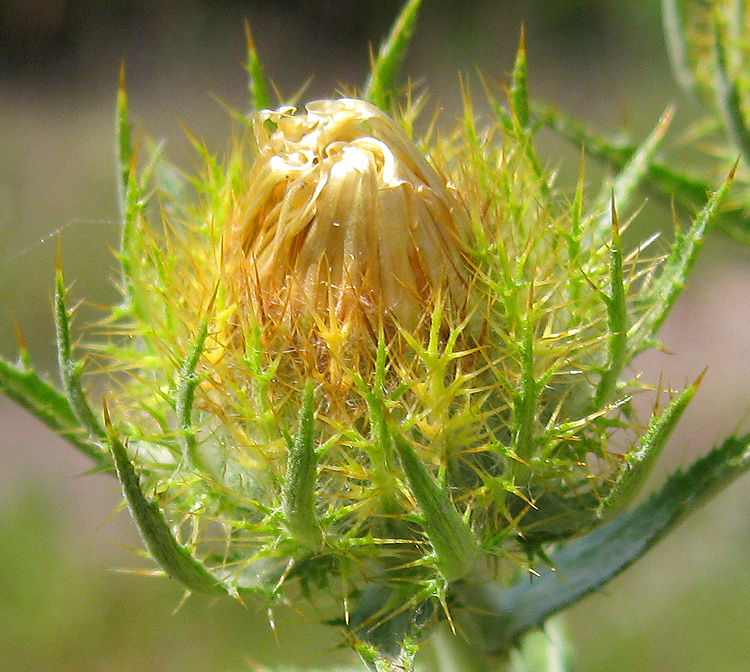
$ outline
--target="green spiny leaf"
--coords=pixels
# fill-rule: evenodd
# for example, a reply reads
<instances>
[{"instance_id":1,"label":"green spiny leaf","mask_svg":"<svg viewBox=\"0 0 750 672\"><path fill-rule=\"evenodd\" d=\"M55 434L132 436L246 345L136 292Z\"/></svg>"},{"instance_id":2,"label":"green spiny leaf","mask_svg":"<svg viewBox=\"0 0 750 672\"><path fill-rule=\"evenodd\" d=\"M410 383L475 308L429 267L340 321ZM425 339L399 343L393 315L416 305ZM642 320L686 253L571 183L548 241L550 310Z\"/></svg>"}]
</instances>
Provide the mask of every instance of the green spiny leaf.
<instances>
[{"instance_id":1,"label":"green spiny leaf","mask_svg":"<svg viewBox=\"0 0 750 672\"><path fill-rule=\"evenodd\" d=\"M226 595L227 591L218 580L177 541L157 504L146 499L140 488L139 478L129 458L125 447L116 435L105 406L105 423L109 444L119 481L132 516L152 557L167 574L193 592L220 595Z\"/></svg>"},{"instance_id":2,"label":"green spiny leaf","mask_svg":"<svg viewBox=\"0 0 750 672\"><path fill-rule=\"evenodd\" d=\"M82 363L73 359L70 329L70 321L71 313L67 310L66 300L67 292L64 282L58 253L57 268L55 278L55 293L54 297L55 313L56 338L58 361L62 385L71 409L77 420L80 427L85 430L93 441L102 440L105 436L104 430L92 411L89 405L81 384L83 369Z\"/></svg>"},{"instance_id":3,"label":"green spiny leaf","mask_svg":"<svg viewBox=\"0 0 750 672\"><path fill-rule=\"evenodd\" d=\"M128 116L128 100L125 85L125 70L123 62L121 68L117 96L116 113L117 157L119 169L118 191L121 219L125 220L127 196L134 151L133 150L131 127Z\"/></svg>"},{"instance_id":4,"label":"green spiny leaf","mask_svg":"<svg viewBox=\"0 0 750 672\"><path fill-rule=\"evenodd\" d=\"M473 569L479 554L479 550L473 532L457 511L447 494L431 476L407 439L400 434L395 428L391 428L391 435L412 494L422 512L422 523L427 536L434 549L439 567L444 577L449 581L460 579Z\"/></svg>"},{"instance_id":5,"label":"green spiny leaf","mask_svg":"<svg viewBox=\"0 0 750 672\"><path fill-rule=\"evenodd\" d=\"M579 175L574 199L570 213L570 224L568 236L568 256L571 266L580 266L581 245L583 232L582 225L583 201L585 181L585 156L582 151ZM582 274L575 273L570 275L569 286L571 303L575 305L579 300L586 281ZM576 321L583 319L583 315L573 312L572 319Z\"/></svg>"},{"instance_id":6,"label":"green spiny leaf","mask_svg":"<svg viewBox=\"0 0 750 672\"><path fill-rule=\"evenodd\" d=\"M519 319L520 338L518 343L521 368L521 381L513 401L513 436L514 450L522 460L527 459L534 452L534 439L535 415L540 387L535 377L534 364L534 327L531 314L533 307L533 286L529 293L528 311L525 316ZM513 466L518 466L519 462L515 462Z\"/></svg>"},{"instance_id":7,"label":"green spiny leaf","mask_svg":"<svg viewBox=\"0 0 750 672\"><path fill-rule=\"evenodd\" d=\"M140 312L135 294L133 279L140 259L139 248L136 243L140 213L143 207L140 197L140 187L138 181L137 171L134 159L125 191L125 201L121 227L120 249L118 256L122 270L123 288L127 307L133 307L136 312Z\"/></svg>"},{"instance_id":8,"label":"green spiny leaf","mask_svg":"<svg viewBox=\"0 0 750 672\"><path fill-rule=\"evenodd\" d=\"M182 447L183 461L197 468L201 468L200 460L197 454L197 448L192 419L195 390L201 379L196 370L202 355L208 333L208 318L204 318L194 342L183 361L178 376L175 397L175 409Z\"/></svg>"},{"instance_id":9,"label":"green spiny leaf","mask_svg":"<svg viewBox=\"0 0 750 672\"><path fill-rule=\"evenodd\" d=\"M627 455L627 468L620 472L610 495L599 508L599 515L609 518L630 502L645 482L679 420L695 394L700 383L702 376L670 403L663 413L653 416L639 449Z\"/></svg>"},{"instance_id":10,"label":"green spiny leaf","mask_svg":"<svg viewBox=\"0 0 750 672\"><path fill-rule=\"evenodd\" d=\"M627 333L627 293L624 281L620 231L613 192L610 209L612 228L610 243L610 294L605 296L608 327L608 343L607 360L593 401L592 410L603 408L612 398L620 373L628 360Z\"/></svg>"},{"instance_id":11,"label":"green spiny leaf","mask_svg":"<svg viewBox=\"0 0 750 672\"><path fill-rule=\"evenodd\" d=\"M669 107L665 111L654 129L639 147L632 154L610 185L605 186L599 201L603 204L613 197L621 210L629 204L635 192L647 176L655 155L670 125L674 112L674 107ZM604 236L608 236L612 226L611 207L601 219L600 226L600 231Z\"/></svg>"},{"instance_id":12,"label":"green spiny leaf","mask_svg":"<svg viewBox=\"0 0 750 672\"><path fill-rule=\"evenodd\" d=\"M648 310L642 319L632 327L629 335L631 352L638 353L651 346L656 333L666 318L685 285L688 277L702 244L709 226L717 210L733 181L737 165L735 165L721 188L711 196L688 230L684 233L677 231L675 240L670 253L664 262L659 276L649 285L643 288L638 297L638 305L645 306Z\"/></svg>"},{"instance_id":13,"label":"green spiny leaf","mask_svg":"<svg viewBox=\"0 0 750 672\"><path fill-rule=\"evenodd\" d=\"M637 560L689 513L706 502L750 469L750 435L731 438L692 465L687 471L674 473L660 490L636 508L620 515L607 524L551 554L551 568L540 568L531 581L524 575L507 590L494 583L472 583L468 581L452 587L466 609L457 614L460 625L462 618L471 619L466 631L477 633L478 646L493 654L503 654L516 645L523 634L540 626L548 618L598 589Z\"/></svg>"},{"instance_id":14,"label":"green spiny leaf","mask_svg":"<svg viewBox=\"0 0 750 672\"><path fill-rule=\"evenodd\" d=\"M517 121L523 129L528 129L530 121L529 110L529 102L527 72L527 66L525 42L525 33L522 27L521 34L514 67L511 78L510 97L511 107Z\"/></svg>"},{"instance_id":15,"label":"green spiny leaf","mask_svg":"<svg viewBox=\"0 0 750 672\"><path fill-rule=\"evenodd\" d=\"M305 386L297 436L289 453L285 478L282 491L282 506L288 531L298 541L310 550L319 550L322 543L322 534L315 507L317 487L318 463L318 456L315 449L314 440L315 419L314 414L314 385L309 381Z\"/></svg>"},{"instance_id":16,"label":"green spiny leaf","mask_svg":"<svg viewBox=\"0 0 750 672\"><path fill-rule=\"evenodd\" d=\"M402 9L388 36L381 46L377 56L372 63L371 72L366 82L362 93L362 97L384 111L388 112L396 92L396 81L416 25L416 18L422 0L409 0Z\"/></svg>"},{"instance_id":17,"label":"green spiny leaf","mask_svg":"<svg viewBox=\"0 0 750 672\"><path fill-rule=\"evenodd\" d=\"M0 359L0 392L14 401L33 415L49 428L58 433L79 451L95 462L95 471L105 471L112 467L109 456L88 440L86 433L80 426L66 397L45 381L34 371L28 368L16 366Z\"/></svg>"},{"instance_id":18,"label":"green spiny leaf","mask_svg":"<svg viewBox=\"0 0 750 672\"><path fill-rule=\"evenodd\" d=\"M527 65L525 39L525 32L522 26L514 68L511 78L511 85L508 93L508 97L511 111L509 132L515 135L522 144L524 153L535 174L540 180L540 186L545 196L549 195L550 183L544 178L545 174L536 152L533 140L536 129L531 122L527 72ZM495 104L494 108L500 122L505 126L504 115L499 112L499 106Z\"/></svg>"},{"instance_id":19,"label":"green spiny leaf","mask_svg":"<svg viewBox=\"0 0 750 672\"><path fill-rule=\"evenodd\" d=\"M132 279L140 259L140 255L136 240L140 214L143 208L141 185L138 178L137 155L132 140L132 131L128 114L128 105L123 66L121 70L118 92L116 123L119 175L118 190L121 225L120 246L118 257L123 273L123 287L127 303L132 307L135 303Z\"/></svg>"}]
</instances>

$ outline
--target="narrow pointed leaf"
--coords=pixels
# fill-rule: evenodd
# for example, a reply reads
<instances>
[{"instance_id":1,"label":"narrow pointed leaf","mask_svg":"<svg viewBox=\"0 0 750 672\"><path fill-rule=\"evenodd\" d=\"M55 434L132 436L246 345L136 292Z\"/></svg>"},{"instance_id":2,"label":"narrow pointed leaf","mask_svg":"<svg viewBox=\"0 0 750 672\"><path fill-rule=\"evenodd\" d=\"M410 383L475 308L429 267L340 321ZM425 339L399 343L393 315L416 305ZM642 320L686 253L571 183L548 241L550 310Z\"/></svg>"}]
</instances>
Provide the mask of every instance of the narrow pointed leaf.
<instances>
[{"instance_id":1,"label":"narrow pointed leaf","mask_svg":"<svg viewBox=\"0 0 750 672\"><path fill-rule=\"evenodd\" d=\"M194 558L187 549L178 542L172 533L170 527L156 503L147 499L141 490L138 476L127 454L125 447L116 435L108 417L106 420L108 441L122 490L132 516L152 557L165 572L193 592L219 595L227 593L219 581Z\"/></svg>"},{"instance_id":2,"label":"narrow pointed leaf","mask_svg":"<svg viewBox=\"0 0 750 672\"><path fill-rule=\"evenodd\" d=\"M384 111L388 112L397 89L396 82L398 75L415 28L417 15L421 4L421 0L409 0L402 9L388 36L383 43L372 65L370 74L365 84L362 97Z\"/></svg>"},{"instance_id":3,"label":"narrow pointed leaf","mask_svg":"<svg viewBox=\"0 0 750 672\"><path fill-rule=\"evenodd\" d=\"M568 255L570 266L576 266L580 265L581 244L583 235L582 230L583 200L585 181L585 155L582 151L578 180L573 203L570 213L570 227L568 237ZM571 303L575 305L579 301L586 279L578 274L571 274L569 281L569 287ZM574 311L572 318L577 324L584 317Z\"/></svg>"},{"instance_id":4,"label":"narrow pointed leaf","mask_svg":"<svg viewBox=\"0 0 750 672\"><path fill-rule=\"evenodd\" d=\"M132 139L132 129L129 119L127 94L125 89L124 66L121 70L118 92L116 120L118 173L118 197L121 223L120 246L118 257L123 273L122 281L126 300L131 305L135 304L132 279L139 261L139 252L136 242L136 236L140 213L143 207L142 192L138 178L136 151Z\"/></svg>"},{"instance_id":5,"label":"narrow pointed leaf","mask_svg":"<svg viewBox=\"0 0 750 672\"><path fill-rule=\"evenodd\" d=\"M545 172L537 156L533 140L536 129L532 127L530 112L530 107L528 86L525 32L522 27L514 68L511 77L511 84L508 95L511 112L510 118L511 126L510 130L524 143L524 152L534 173L540 180L540 185L545 196L549 195L550 182L545 177ZM500 106L494 105L496 113ZM501 122L503 117L499 115Z\"/></svg>"},{"instance_id":6,"label":"narrow pointed leaf","mask_svg":"<svg viewBox=\"0 0 750 672\"><path fill-rule=\"evenodd\" d=\"M182 447L183 459L186 464L190 464L196 468L201 469L200 459L198 455L192 419L193 406L196 388L200 381L200 377L196 370L203 352L208 332L208 319L204 319L193 344L183 361L178 377L175 396L175 411L180 432L180 439Z\"/></svg>"},{"instance_id":7,"label":"narrow pointed leaf","mask_svg":"<svg viewBox=\"0 0 750 672\"><path fill-rule=\"evenodd\" d=\"M392 428L393 441L412 494L421 511L423 528L436 554L438 565L448 581L459 579L472 570L479 554L479 548L473 533L468 525L459 514L448 495L431 476L415 452L408 440Z\"/></svg>"},{"instance_id":8,"label":"narrow pointed leaf","mask_svg":"<svg viewBox=\"0 0 750 672\"><path fill-rule=\"evenodd\" d=\"M639 294L638 302L652 307L640 322L635 325L630 334L630 348L637 353L651 346L653 338L671 310L685 285L689 274L700 250L708 229L734 178L736 165L720 189L712 195L687 231L683 233L678 230L671 252L664 262L659 275L652 283Z\"/></svg>"},{"instance_id":9,"label":"narrow pointed leaf","mask_svg":"<svg viewBox=\"0 0 750 672\"><path fill-rule=\"evenodd\" d=\"M687 471L674 473L660 490L636 508L620 515L604 526L551 554L551 564L556 569L541 568L533 579L524 576L507 590L493 583L457 585L453 588L466 608L464 614L471 617L472 623L467 626L477 633L477 644L490 653L503 654L517 643L523 634L540 626L546 619L601 587L632 564L692 511L709 500L750 469L750 435L731 438L692 465Z\"/></svg>"},{"instance_id":10,"label":"narrow pointed leaf","mask_svg":"<svg viewBox=\"0 0 750 672\"><path fill-rule=\"evenodd\" d=\"M514 67L512 74L510 92L510 100L513 112L518 122L524 130L529 128L529 102L527 72L527 65L525 41L525 33L522 27L521 34Z\"/></svg>"},{"instance_id":11,"label":"narrow pointed leaf","mask_svg":"<svg viewBox=\"0 0 750 672\"><path fill-rule=\"evenodd\" d=\"M687 388L671 402L663 412L653 418L641 442L640 448L627 456L628 467L622 471L615 484L609 497L602 503L598 515L609 518L630 502L646 481L674 429L696 392L701 378Z\"/></svg>"},{"instance_id":12,"label":"narrow pointed leaf","mask_svg":"<svg viewBox=\"0 0 750 672\"><path fill-rule=\"evenodd\" d=\"M58 362L63 389L67 397L70 407L78 422L79 426L87 432L92 440L102 440L105 435L104 429L98 421L90 407L81 383L83 368L81 362L74 360L72 352L72 345L70 329L70 313L67 308L66 301L67 292L58 258L58 266L55 279L55 319Z\"/></svg>"},{"instance_id":13,"label":"narrow pointed leaf","mask_svg":"<svg viewBox=\"0 0 750 672\"><path fill-rule=\"evenodd\" d=\"M605 298L608 328L608 344L607 359L594 399L592 410L602 408L612 399L620 373L629 359L627 344L627 299L624 278L620 231L613 192L610 210L611 227L610 250L610 293Z\"/></svg>"},{"instance_id":14,"label":"narrow pointed leaf","mask_svg":"<svg viewBox=\"0 0 750 672\"><path fill-rule=\"evenodd\" d=\"M138 248L136 244L140 211L142 210L143 205L140 198L140 187L137 174L136 162L134 157L128 175L124 190L124 199L121 226L120 247L118 257L123 273L123 279L126 298L132 303L134 303L132 281L139 261Z\"/></svg>"},{"instance_id":15,"label":"narrow pointed leaf","mask_svg":"<svg viewBox=\"0 0 750 672\"><path fill-rule=\"evenodd\" d=\"M603 205L613 197L621 211L630 204L636 191L643 183L647 177L655 155L661 145L673 117L674 107L669 107L665 111L656 126L639 147L632 153L619 172L610 184L605 186L599 200ZM608 235L612 226L612 212L609 208L606 214L601 218L599 229L603 236Z\"/></svg>"},{"instance_id":16,"label":"narrow pointed leaf","mask_svg":"<svg viewBox=\"0 0 750 672\"><path fill-rule=\"evenodd\" d=\"M289 453L285 479L282 491L282 506L288 530L297 541L312 550L320 549L322 542L322 534L315 508L317 481L318 456L315 449L314 438L315 421L314 414L314 385L308 381L304 390L303 405L300 415L298 434Z\"/></svg>"},{"instance_id":17,"label":"narrow pointed leaf","mask_svg":"<svg viewBox=\"0 0 750 672\"><path fill-rule=\"evenodd\" d=\"M271 107L269 95L262 68L249 25L246 21L245 30L247 46L247 58L246 69L248 76L248 87L250 96L251 110L256 111L263 109L267 109Z\"/></svg>"},{"instance_id":18,"label":"narrow pointed leaf","mask_svg":"<svg viewBox=\"0 0 750 672\"><path fill-rule=\"evenodd\" d=\"M130 125L128 115L128 100L125 85L125 70L123 62L121 67L116 106L117 157L119 172L119 177L117 186L121 219L125 219L128 186L133 158L133 149Z\"/></svg>"},{"instance_id":19,"label":"narrow pointed leaf","mask_svg":"<svg viewBox=\"0 0 750 672\"><path fill-rule=\"evenodd\" d=\"M534 441L534 429L536 421L537 403L541 387L535 376L534 335L534 327L531 317L533 298L533 292L530 292L528 314L519 320L519 331L521 332L518 344L518 354L521 366L521 381L513 401L513 447L518 456L523 460L528 459L532 455L535 448Z\"/></svg>"},{"instance_id":20,"label":"narrow pointed leaf","mask_svg":"<svg viewBox=\"0 0 750 672\"><path fill-rule=\"evenodd\" d=\"M0 392L20 405L53 431L58 433L79 451L94 461L96 471L104 471L112 467L108 454L103 452L94 444L87 440L87 434L80 426L66 397L44 380L32 369L20 368L0 359Z\"/></svg>"}]
</instances>

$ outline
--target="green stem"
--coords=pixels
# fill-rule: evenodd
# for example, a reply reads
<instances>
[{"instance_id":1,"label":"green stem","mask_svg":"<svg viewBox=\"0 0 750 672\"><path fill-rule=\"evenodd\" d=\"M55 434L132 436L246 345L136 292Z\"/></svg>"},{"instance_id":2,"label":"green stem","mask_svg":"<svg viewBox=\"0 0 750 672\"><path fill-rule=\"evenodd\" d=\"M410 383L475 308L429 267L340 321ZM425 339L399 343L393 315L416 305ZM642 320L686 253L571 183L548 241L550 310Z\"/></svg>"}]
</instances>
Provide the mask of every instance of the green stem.
<instances>
[{"instance_id":1,"label":"green stem","mask_svg":"<svg viewBox=\"0 0 750 672\"><path fill-rule=\"evenodd\" d=\"M452 632L448 623L442 623L436 635L432 637L421 661L425 669L434 672L498 672L504 665L504 661L498 658L493 660L477 651L462 634Z\"/></svg>"},{"instance_id":2,"label":"green stem","mask_svg":"<svg viewBox=\"0 0 750 672\"><path fill-rule=\"evenodd\" d=\"M568 672L572 670L569 651L570 647L564 629L560 624L559 619L555 618L545 623L543 629L529 633L518 648L512 650L510 656L512 663L512 672Z\"/></svg>"}]
</instances>

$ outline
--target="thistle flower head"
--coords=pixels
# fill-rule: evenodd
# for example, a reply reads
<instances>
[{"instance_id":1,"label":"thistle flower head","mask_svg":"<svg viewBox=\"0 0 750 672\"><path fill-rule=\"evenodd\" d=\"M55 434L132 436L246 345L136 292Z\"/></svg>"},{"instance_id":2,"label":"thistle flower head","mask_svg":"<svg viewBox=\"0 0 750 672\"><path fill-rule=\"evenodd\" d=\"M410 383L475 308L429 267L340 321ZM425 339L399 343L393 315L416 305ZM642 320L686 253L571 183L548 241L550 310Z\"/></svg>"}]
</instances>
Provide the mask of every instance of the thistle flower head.
<instances>
[{"instance_id":1,"label":"thistle flower head","mask_svg":"<svg viewBox=\"0 0 750 672\"><path fill-rule=\"evenodd\" d=\"M695 389L682 393L643 427L634 418L628 402L639 383L622 377L633 356L650 345L678 292L687 264L683 245L662 261L649 257L643 245L626 254L614 201L584 208L581 185L571 201L560 195L535 154L519 55L509 113L490 95L494 116L484 129L478 128L468 95L459 129L441 139L414 140L410 127L414 109L393 118L370 102L383 97L372 84L369 101L344 98L256 111L223 163L199 147L207 169L192 181L181 179L158 155L139 177L132 154L124 163L123 301L106 323L107 338L90 349L113 374L105 432L89 412L80 414L88 432L109 443L127 499L152 554L163 567L193 590L258 593L277 601L297 578L305 590L361 600L350 622L368 628L436 599L447 609L451 586L477 574L505 576L545 561L545 545L581 534L630 501ZM62 365L69 394L82 398L72 356L61 280L58 305ZM376 597L383 586L394 599Z\"/></svg>"},{"instance_id":2,"label":"thistle flower head","mask_svg":"<svg viewBox=\"0 0 750 672\"><path fill-rule=\"evenodd\" d=\"M635 355L656 344L657 332L683 288L709 225L731 184L738 164L662 257L650 253L649 240L625 250L619 213L629 209L641 180L665 181L692 204L706 189L653 163L671 116L670 110L637 149L609 146L551 110L537 121L528 102L523 39L504 106L488 91L489 119L480 125L464 87L464 116L448 135L413 132L419 104L399 101L394 82L421 0L408 0L376 59L361 95L272 109L251 38L248 65L254 109L223 160L196 145L205 169L186 179L157 152L144 164L132 143L123 81L118 96L122 297L86 344L73 338L66 286L58 262L54 303L61 392L34 372L22 342L16 366L0 358L0 392L17 401L105 470L113 467L152 559L190 591L278 602L313 598L317 614L334 618L372 671L412 670L418 640L431 623L444 617L489 653L504 655L543 620L601 585L637 558L686 511L750 468L750 436L730 438L633 510L622 512L642 484L698 386L657 401L647 422L640 423L629 401L643 387L630 365ZM559 191L534 149L534 134L543 123L585 142L623 168L587 206L582 176L572 197ZM741 100L745 80L729 76L745 56L728 50L728 36L745 35L741 3L717 3L714 19L716 90L730 131L747 159L749 143ZM85 372L109 373L103 401L85 393ZM664 0L666 26L680 18L678 2ZM693 25L704 30L707 15L700 9Z\"/></svg>"},{"instance_id":3,"label":"thistle flower head","mask_svg":"<svg viewBox=\"0 0 750 672\"><path fill-rule=\"evenodd\" d=\"M405 566L417 594L439 577L450 582L468 575L483 553L524 561L529 548L583 532L596 522L615 485L629 443L613 449L615 433L636 433L621 413L628 399L616 384L623 367L640 342L627 343L627 329L649 319L650 304L639 304L635 292L653 265L638 254L623 255L614 211L582 217L579 201L570 210L554 200L545 177L510 130L501 142L493 139L497 129L437 143L425 157L397 123L363 100L340 99L310 103L303 114L289 107L258 111L251 120L252 140L240 143L221 172L213 171L200 184L205 194L194 203L177 201L164 192L165 240L145 227L138 233L137 267L132 273L128 348L114 344L110 360L129 374L112 410L130 440L130 453L144 463L155 487L171 493L164 504L169 516L195 518L194 554L209 558L213 544L203 540L204 520L218 521L229 530L224 566L239 586L275 588L286 565L326 556L326 575L371 576ZM260 565L269 578L258 581ZM468 107L465 125L474 122Z\"/></svg>"}]
</instances>

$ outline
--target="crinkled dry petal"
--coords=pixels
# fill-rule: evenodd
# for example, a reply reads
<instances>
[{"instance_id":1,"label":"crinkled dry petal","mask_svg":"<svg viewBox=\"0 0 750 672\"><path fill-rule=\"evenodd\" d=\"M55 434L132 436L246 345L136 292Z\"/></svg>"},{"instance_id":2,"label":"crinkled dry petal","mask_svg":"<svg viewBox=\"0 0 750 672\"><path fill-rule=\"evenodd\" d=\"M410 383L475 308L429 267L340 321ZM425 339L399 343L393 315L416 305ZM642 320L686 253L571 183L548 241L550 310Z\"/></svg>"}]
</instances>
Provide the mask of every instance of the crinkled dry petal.
<instances>
[{"instance_id":1,"label":"crinkled dry petal","mask_svg":"<svg viewBox=\"0 0 750 672\"><path fill-rule=\"evenodd\" d=\"M254 120L258 150L247 187L248 201L230 232L227 246L230 274L235 287L252 287L266 311L290 317L295 323L309 315L334 316L341 325L368 327L370 331L389 321L413 330L429 311L430 300L439 295L460 310L466 303L469 280L467 253L472 235L467 215L439 177L396 124L371 104L353 98L312 102L301 115L290 107L260 112Z\"/></svg>"}]
</instances>

